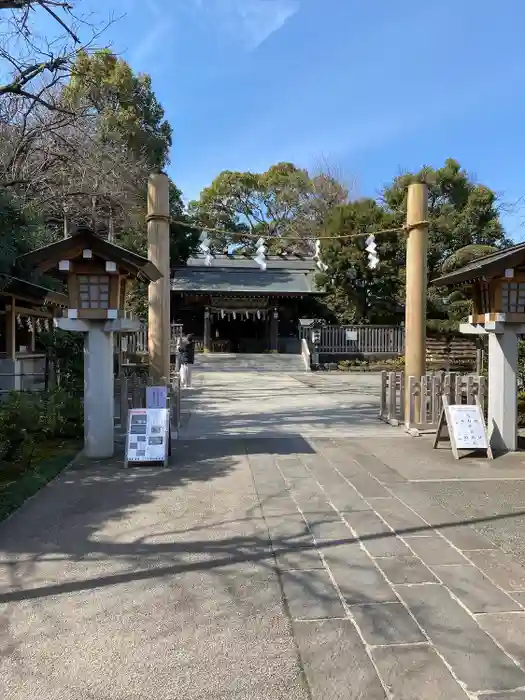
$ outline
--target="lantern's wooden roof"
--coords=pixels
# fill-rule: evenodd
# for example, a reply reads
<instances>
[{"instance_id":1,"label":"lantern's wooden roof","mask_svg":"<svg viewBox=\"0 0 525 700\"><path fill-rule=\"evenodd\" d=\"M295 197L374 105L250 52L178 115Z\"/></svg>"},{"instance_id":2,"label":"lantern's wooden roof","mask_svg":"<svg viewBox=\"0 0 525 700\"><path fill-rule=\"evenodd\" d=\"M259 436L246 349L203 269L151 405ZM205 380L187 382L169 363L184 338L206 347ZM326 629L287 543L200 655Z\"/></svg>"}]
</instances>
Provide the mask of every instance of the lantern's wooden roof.
<instances>
[{"instance_id":1,"label":"lantern's wooden roof","mask_svg":"<svg viewBox=\"0 0 525 700\"><path fill-rule=\"evenodd\" d=\"M106 240L93 233L90 229L78 229L76 234L45 246L20 256L19 260L26 265L37 267L43 271L48 270L55 266L59 260L70 259L72 255L76 255L80 249L85 248L91 249L94 254L116 263L131 275L149 282L155 282L163 276L155 265L146 258Z\"/></svg>"},{"instance_id":2,"label":"lantern's wooden roof","mask_svg":"<svg viewBox=\"0 0 525 700\"><path fill-rule=\"evenodd\" d=\"M432 280L432 284L439 286L444 286L455 285L463 283L469 283L477 279L503 276L506 269L518 267L525 264L525 243L521 243L482 257L452 272Z\"/></svg>"},{"instance_id":3,"label":"lantern's wooden roof","mask_svg":"<svg viewBox=\"0 0 525 700\"><path fill-rule=\"evenodd\" d=\"M36 305L46 305L64 307L68 307L68 296L64 293L53 290L3 273L0 277L0 290L3 295L10 295L14 297L22 297L31 301Z\"/></svg>"}]
</instances>

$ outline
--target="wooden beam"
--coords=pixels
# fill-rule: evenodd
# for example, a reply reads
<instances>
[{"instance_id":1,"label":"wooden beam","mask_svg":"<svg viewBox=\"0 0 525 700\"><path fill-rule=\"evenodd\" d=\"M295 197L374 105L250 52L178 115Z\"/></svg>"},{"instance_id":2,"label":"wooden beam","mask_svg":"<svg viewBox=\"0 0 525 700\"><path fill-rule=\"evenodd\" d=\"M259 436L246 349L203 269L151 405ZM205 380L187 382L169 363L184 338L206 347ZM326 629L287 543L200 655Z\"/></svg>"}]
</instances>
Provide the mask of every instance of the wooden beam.
<instances>
[{"instance_id":1,"label":"wooden beam","mask_svg":"<svg viewBox=\"0 0 525 700\"><path fill-rule=\"evenodd\" d=\"M38 309L30 309L28 308L15 306L14 309L15 316L18 314L26 316L45 318L52 319L54 313L45 311ZM6 305L6 311L11 311L14 307L11 305Z\"/></svg>"}]
</instances>

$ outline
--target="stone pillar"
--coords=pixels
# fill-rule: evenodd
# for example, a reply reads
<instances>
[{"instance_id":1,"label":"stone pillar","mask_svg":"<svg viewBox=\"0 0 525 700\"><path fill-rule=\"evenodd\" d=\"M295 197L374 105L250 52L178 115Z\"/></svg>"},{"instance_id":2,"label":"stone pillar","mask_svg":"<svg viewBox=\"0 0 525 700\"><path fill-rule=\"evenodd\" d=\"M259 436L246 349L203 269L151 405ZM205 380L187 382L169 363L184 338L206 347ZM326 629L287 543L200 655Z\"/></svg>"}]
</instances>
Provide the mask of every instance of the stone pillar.
<instances>
[{"instance_id":1,"label":"stone pillar","mask_svg":"<svg viewBox=\"0 0 525 700\"><path fill-rule=\"evenodd\" d=\"M108 458L113 456L114 450L114 386L113 363L113 332L104 332L102 323L98 324L91 321L89 331L85 334L84 351L84 411L85 453L89 458Z\"/></svg>"},{"instance_id":2,"label":"stone pillar","mask_svg":"<svg viewBox=\"0 0 525 700\"><path fill-rule=\"evenodd\" d=\"M278 309L274 308L271 312L270 325L270 351L278 351L279 315Z\"/></svg>"},{"instance_id":3,"label":"stone pillar","mask_svg":"<svg viewBox=\"0 0 525 700\"><path fill-rule=\"evenodd\" d=\"M211 351L211 316L210 311L207 306L204 311L204 328L203 343L204 349L207 353Z\"/></svg>"},{"instance_id":4,"label":"stone pillar","mask_svg":"<svg viewBox=\"0 0 525 700\"><path fill-rule=\"evenodd\" d=\"M517 378L516 374L518 354L517 336L515 330L507 326L502 333L489 333L488 384L488 431L492 449L498 451L515 451L517 447Z\"/></svg>"},{"instance_id":5,"label":"stone pillar","mask_svg":"<svg viewBox=\"0 0 525 700\"><path fill-rule=\"evenodd\" d=\"M149 284L148 297L148 348L150 360L150 372L154 381L158 382L163 378L169 382L170 370L170 276L169 233L170 212L169 207L169 178L163 173L155 173L149 176L147 204L148 258L163 275L158 281Z\"/></svg>"}]
</instances>

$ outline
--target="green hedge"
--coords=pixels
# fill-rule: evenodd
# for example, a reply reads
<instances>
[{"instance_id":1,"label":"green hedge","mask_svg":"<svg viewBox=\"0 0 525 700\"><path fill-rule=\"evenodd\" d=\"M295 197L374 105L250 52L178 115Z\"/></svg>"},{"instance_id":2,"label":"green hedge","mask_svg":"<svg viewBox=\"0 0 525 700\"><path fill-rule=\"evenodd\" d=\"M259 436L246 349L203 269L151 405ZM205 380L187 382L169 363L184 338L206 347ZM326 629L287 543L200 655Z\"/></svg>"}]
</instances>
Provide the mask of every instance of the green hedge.
<instances>
[{"instance_id":1,"label":"green hedge","mask_svg":"<svg viewBox=\"0 0 525 700\"><path fill-rule=\"evenodd\" d=\"M83 409L81 400L62 389L56 389L51 391L34 393L22 392L10 392L0 403L0 471L4 463L9 465L18 464L22 470L31 467L38 452L39 445L52 440L78 438L83 434Z\"/></svg>"},{"instance_id":2,"label":"green hedge","mask_svg":"<svg viewBox=\"0 0 525 700\"><path fill-rule=\"evenodd\" d=\"M27 469L20 473L0 473L0 521L2 520L19 507L29 498L36 493L47 483L63 470L73 459L80 448L80 442L69 441L46 446L55 452L54 456L42 459L31 469Z\"/></svg>"}]
</instances>

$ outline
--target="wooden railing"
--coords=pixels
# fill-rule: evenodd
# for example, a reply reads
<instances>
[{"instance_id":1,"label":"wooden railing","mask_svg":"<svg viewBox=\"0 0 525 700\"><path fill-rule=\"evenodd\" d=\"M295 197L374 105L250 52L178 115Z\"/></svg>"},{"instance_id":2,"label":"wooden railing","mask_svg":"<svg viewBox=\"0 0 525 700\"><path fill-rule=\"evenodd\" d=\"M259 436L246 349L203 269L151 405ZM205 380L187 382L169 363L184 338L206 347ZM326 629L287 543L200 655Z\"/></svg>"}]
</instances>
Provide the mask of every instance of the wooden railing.
<instances>
[{"instance_id":1,"label":"wooden railing","mask_svg":"<svg viewBox=\"0 0 525 700\"><path fill-rule=\"evenodd\" d=\"M138 331L133 333L120 336L121 350L124 352L131 354L142 354L148 352L148 331L146 323L142 323ZM170 341L171 349L174 352L177 340L182 334L182 325L173 323L171 325Z\"/></svg>"},{"instance_id":2,"label":"wooden railing","mask_svg":"<svg viewBox=\"0 0 525 700\"><path fill-rule=\"evenodd\" d=\"M442 372L430 373L420 377L409 377L409 415L405 417L405 381L403 372L382 372L380 403L380 419L393 425L403 424L414 434L436 431L442 407L442 395L446 396L451 404L475 404L477 396L484 411L487 388L487 381L485 377L471 374L447 373Z\"/></svg>"},{"instance_id":3,"label":"wooden railing","mask_svg":"<svg viewBox=\"0 0 525 700\"><path fill-rule=\"evenodd\" d=\"M319 353L332 354L377 354L400 355L404 354L404 328L399 326L369 325L328 325L320 328L321 341L319 348ZM300 328L300 337L310 339L312 329L306 326Z\"/></svg>"}]
</instances>

